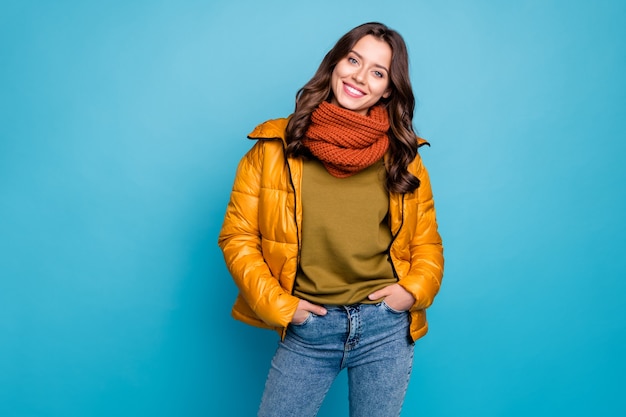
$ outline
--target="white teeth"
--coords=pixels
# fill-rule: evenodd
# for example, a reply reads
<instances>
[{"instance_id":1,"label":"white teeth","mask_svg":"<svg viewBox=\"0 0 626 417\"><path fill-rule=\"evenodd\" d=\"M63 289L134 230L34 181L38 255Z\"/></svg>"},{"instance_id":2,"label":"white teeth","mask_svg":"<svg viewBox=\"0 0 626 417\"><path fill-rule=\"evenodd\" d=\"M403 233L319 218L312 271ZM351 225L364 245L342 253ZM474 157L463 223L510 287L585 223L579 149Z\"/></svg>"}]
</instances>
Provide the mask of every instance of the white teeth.
<instances>
[{"instance_id":1,"label":"white teeth","mask_svg":"<svg viewBox=\"0 0 626 417\"><path fill-rule=\"evenodd\" d=\"M346 86L347 90L351 93L357 95L365 95L362 92L347 85Z\"/></svg>"}]
</instances>

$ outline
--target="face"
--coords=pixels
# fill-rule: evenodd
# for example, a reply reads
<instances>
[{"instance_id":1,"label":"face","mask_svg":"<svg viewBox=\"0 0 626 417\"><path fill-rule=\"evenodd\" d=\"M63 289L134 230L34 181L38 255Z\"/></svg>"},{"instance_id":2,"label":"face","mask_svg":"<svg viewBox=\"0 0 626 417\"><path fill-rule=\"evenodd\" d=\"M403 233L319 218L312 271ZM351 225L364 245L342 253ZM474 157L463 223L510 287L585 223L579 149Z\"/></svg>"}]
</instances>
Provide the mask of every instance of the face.
<instances>
[{"instance_id":1,"label":"face","mask_svg":"<svg viewBox=\"0 0 626 417\"><path fill-rule=\"evenodd\" d=\"M356 112L365 115L371 107L377 103L382 98L387 98L391 93L389 85L389 69L391 65L392 51L390 47L386 42L371 35L366 35L357 42L347 56L338 62L333 71L331 79L331 86L333 93L332 103L339 106Z\"/></svg>"}]
</instances>

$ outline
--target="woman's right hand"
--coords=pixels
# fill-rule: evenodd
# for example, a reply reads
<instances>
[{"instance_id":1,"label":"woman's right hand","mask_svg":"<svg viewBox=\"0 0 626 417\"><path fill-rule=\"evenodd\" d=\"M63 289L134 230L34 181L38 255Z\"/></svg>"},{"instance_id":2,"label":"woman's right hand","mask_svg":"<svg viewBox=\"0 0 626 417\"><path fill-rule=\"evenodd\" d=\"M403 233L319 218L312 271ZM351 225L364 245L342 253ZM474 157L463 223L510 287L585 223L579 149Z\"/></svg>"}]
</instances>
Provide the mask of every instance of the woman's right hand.
<instances>
[{"instance_id":1,"label":"woman's right hand","mask_svg":"<svg viewBox=\"0 0 626 417\"><path fill-rule=\"evenodd\" d=\"M321 316L326 315L327 311L324 307L309 302L305 300L301 299L299 303L295 313L290 323L299 324L304 322L307 318L310 313Z\"/></svg>"}]
</instances>

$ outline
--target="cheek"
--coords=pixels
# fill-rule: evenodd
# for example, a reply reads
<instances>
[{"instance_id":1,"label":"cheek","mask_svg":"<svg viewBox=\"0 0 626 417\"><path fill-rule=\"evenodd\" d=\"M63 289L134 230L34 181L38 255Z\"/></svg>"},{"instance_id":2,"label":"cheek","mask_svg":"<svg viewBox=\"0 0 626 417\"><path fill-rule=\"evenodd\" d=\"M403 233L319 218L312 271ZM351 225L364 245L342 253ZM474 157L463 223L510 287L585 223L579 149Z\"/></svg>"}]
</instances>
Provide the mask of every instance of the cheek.
<instances>
[{"instance_id":1,"label":"cheek","mask_svg":"<svg viewBox=\"0 0 626 417\"><path fill-rule=\"evenodd\" d=\"M337 82L338 78L335 72L333 72L331 78L331 89L334 95L336 96L337 94Z\"/></svg>"},{"instance_id":2,"label":"cheek","mask_svg":"<svg viewBox=\"0 0 626 417\"><path fill-rule=\"evenodd\" d=\"M375 90L377 95L379 95L383 96L388 90L389 85L387 81L377 80L378 81L375 85Z\"/></svg>"},{"instance_id":3,"label":"cheek","mask_svg":"<svg viewBox=\"0 0 626 417\"><path fill-rule=\"evenodd\" d=\"M381 84L381 86L383 90L383 94L388 94L391 90L391 86L389 78L386 78Z\"/></svg>"},{"instance_id":4,"label":"cheek","mask_svg":"<svg viewBox=\"0 0 626 417\"><path fill-rule=\"evenodd\" d=\"M350 75L354 70L350 65L342 61L338 63L335 67L332 72L332 76L333 80L344 78Z\"/></svg>"}]
</instances>

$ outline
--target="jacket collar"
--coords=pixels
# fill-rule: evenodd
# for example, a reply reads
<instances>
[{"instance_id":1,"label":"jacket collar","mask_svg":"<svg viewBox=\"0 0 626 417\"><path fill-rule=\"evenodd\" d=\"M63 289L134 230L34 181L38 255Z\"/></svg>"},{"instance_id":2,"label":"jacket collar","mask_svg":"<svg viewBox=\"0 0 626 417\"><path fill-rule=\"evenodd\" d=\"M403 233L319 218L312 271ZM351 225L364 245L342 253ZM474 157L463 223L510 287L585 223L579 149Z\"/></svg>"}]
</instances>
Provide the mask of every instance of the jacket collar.
<instances>
[{"instance_id":1,"label":"jacket collar","mask_svg":"<svg viewBox=\"0 0 626 417\"><path fill-rule=\"evenodd\" d=\"M278 139L285 143L285 131L289 118L279 118L270 120L269 120L256 126L254 130L250 133L249 133L247 137L254 140L265 140Z\"/></svg>"}]
</instances>

